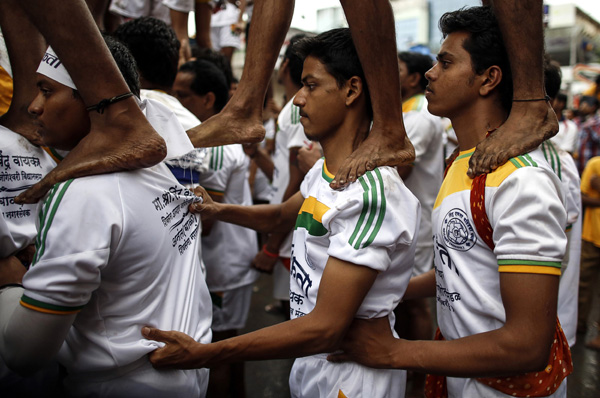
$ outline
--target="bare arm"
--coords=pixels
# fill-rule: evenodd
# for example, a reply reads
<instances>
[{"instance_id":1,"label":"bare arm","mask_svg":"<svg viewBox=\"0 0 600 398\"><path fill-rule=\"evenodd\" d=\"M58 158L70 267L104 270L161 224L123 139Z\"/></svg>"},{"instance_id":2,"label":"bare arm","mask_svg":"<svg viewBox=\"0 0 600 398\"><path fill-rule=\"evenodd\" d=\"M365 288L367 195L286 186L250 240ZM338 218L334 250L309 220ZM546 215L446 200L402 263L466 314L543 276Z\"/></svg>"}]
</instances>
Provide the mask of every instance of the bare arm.
<instances>
[{"instance_id":1,"label":"bare arm","mask_svg":"<svg viewBox=\"0 0 600 398\"><path fill-rule=\"evenodd\" d=\"M293 227L298 213L304 200L300 192L298 192L292 197L283 203L275 205L257 205L249 206L215 203L203 188L199 186L195 188L194 193L203 198L203 203L194 203L190 205L190 211L201 215L203 219L213 219L238 225L261 232L284 231L290 231Z\"/></svg>"},{"instance_id":2,"label":"bare arm","mask_svg":"<svg viewBox=\"0 0 600 398\"><path fill-rule=\"evenodd\" d=\"M237 337L206 345L197 343L187 335L176 332L163 332L156 329L144 328L144 337L167 342L166 346L151 353L149 358L155 367L197 368L214 366L218 364L243 360L257 360L301 357L323 352L329 352L337 348L341 339L354 317L365 296L371 287L377 275L375 270L330 257L323 274L314 310L305 316ZM345 286L344 300L340 299L338 286Z\"/></svg>"},{"instance_id":3,"label":"bare arm","mask_svg":"<svg viewBox=\"0 0 600 398\"><path fill-rule=\"evenodd\" d=\"M170 9L171 24L180 43L179 58L179 65L183 64L191 58L191 49L189 41L188 28L188 13Z\"/></svg>"},{"instance_id":4,"label":"bare arm","mask_svg":"<svg viewBox=\"0 0 600 398\"><path fill-rule=\"evenodd\" d=\"M546 366L555 329L557 295L559 278L555 276L531 274L501 273L500 278L502 298L506 312L506 324L499 329L450 341L408 341L394 338L383 320L366 322L357 320L346 336L347 340L342 346L347 354L330 358L334 360L353 360L371 367L406 369L458 377L500 376L523 373L542 369Z\"/></svg>"},{"instance_id":5,"label":"bare arm","mask_svg":"<svg viewBox=\"0 0 600 398\"><path fill-rule=\"evenodd\" d=\"M425 273L414 277L410 279L407 289L403 297L403 300L420 299L420 298L435 297L436 292L435 283L435 268Z\"/></svg>"}]
</instances>

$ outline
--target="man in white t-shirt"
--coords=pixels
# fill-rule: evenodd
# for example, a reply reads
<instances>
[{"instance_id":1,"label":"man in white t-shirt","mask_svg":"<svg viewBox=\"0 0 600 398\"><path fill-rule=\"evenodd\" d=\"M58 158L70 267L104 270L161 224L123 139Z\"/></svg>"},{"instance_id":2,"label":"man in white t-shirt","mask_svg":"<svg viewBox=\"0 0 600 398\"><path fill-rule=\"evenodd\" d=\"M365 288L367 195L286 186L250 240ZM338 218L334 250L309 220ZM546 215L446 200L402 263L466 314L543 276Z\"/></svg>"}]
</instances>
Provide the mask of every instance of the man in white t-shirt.
<instances>
[{"instance_id":1,"label":"man in white t-shirt","mask_svg":"<svg viewBox=\"0 0 600 398\"><path fill-rule=\"evenodd\" d=\"M285 96L289 99L277 117L277 129L275 139L275 150L272 158L273 168L273 178L272 182L273 192L270 199L270 204L278 204L282 203L294 195L299 190L304 174L298 167L297 157L299 149L309 141L300 122L300 108L293 103L294 96L301 87L302 59L294 53L293 45L305 35L294 35L284 53L284 57L279 69L278 79L285 89ZM273 296L281 305L284 315L289 318L289 276L291 252L292 230L271 233L260 251L256 255L252 266L263 272L273 272ZM269 305L267 309L272 308L279 303Z\"/></svg>"},{"instance_id":2,"label":"man in white t-shirt","mask_svg":"<svg viewBox=\"0 0 600 398\"><path fill-rule=\"evenodd\" d=\"M239 1L239 9L236 1L228 0L214 1L213 10L213 14L210 21L210 32L212 48L223 53L231 64L233 52L241 47L241 38L240 36L243 31L243 17L246 6L246 0Z\"/></svg>"},{"instance_id":3,"label":"man in white t-shirt","mask_svg":"<svg viewBox=\"0 0 600 398\"><path fill-rule=\"evenodd\" d=\"M555 136L551 138L551 141L557 145L562 149L572 154L576 152L579 132L577 124L565 117L563 113L567 104L567 96L562 93L558 93L553 99L552 106L559 120L559 131Z\"/></svg>"},{"instance_id":4,"label":"man in white t-shirt","mask_svg":"<svg viewBox=\"0 0 600 398\"><path fill-rule=\"evenodd\" d=\"M300 108L302 124L308 136L321 143L325 156L307 174L299 192L282 204L244 207L213 203L204 191L198 189L206 201L204 206L192 207L193 211L199 210L204 217L241 224L261 230L280 229L295 225L290 280L290 300L292 320L251 333L208 345L197 345L186 335L146 328L142 331L147 337L165 341L168 345L149 356L154 365L188 368L209 366L237 359L262 359L292 357L305 357L296 360L290 376L291 396L316 397L375 397L404 396L406 374L402 371L372 369L355 364L331 365L321 353L335 351L341 337L354 318L384 317L393 324L393 309L402 297L411 274L420 212L418 201L403 184L395 168L381 167L369 172L342 192L331 190L329 183L347 155L368 135L372 116L367 85L348 29L336 29L301 41L296 45L305 59L302 75L303 88L297 93L294 102ZM190 349L185 353L180 351L181 343Z\"/></svg>"},{"instance_id":5,"label":"man in white t-shirt","mask_svg":"<svg viewBox=\"0 0 600 398\"><path fill-rule=\"evenodd\" d=\"M213 342L236 336L239 330L245 327L250 306L253 284L258 276L258 272L250 267L257 245L257 235L253 230L243 227L217 221L213 222L205 221L203 225L202 242L203 247L202 258L206 267L207 283L213 303ZM211 155L207 170L193 177L194 183L204 186L214 200L224 203L251 206L252 200L247 175L249 161L244 152L241 143L210 148ZM228 87L224 72L220 70L211 62L204 60L195 60L182 65L173 84L173 92L187 108L203 121L219 112L228 100ZM212 368L209 381L208 396L217 397L244 395L243 361ZM189 184L189 177L182 175L186 170L169 166L183 184Z\"/></svg>"},{"instance_id":6,"label":"man in white t-shirt","mask_svg":"<svg viewBox=\"0 0 600 398\"><path fill-rule=\"evenodd\" d=\"M32 265L23 279L24 288L2 282L0 293L0 327L3 331L0 341L0 352L9 367L23 373L33 372L55 357L66 367L65 391L71 396L115 397L125 392L129 396L184 397L204 395L209 372L157 372L152 369L145 355L157 346L139 336L139 326L154 324L187 332L200 341L211 341L209 297L196 251L200 226L199 218L188 211L187 206L195 200L193 194L178 183L163 163L150 168L79 178L55 185L39 208L39 231ZM88 132L90 124L87 110L68 73L50 48L38 67L38 94L28 108L45 143L58 149L70 151ZM161 131L169 147L167 157L178 156L190 150L191 145L180 125L176 123ZM136 79L134 70L130 67L130 79ZM125 53L126 49L121 45L118 52ZM159 106L148 102L145 107ZM163 127L168 120L162 115Z\"/></svg>"},{"instance_id":7,"label":"man in white t-shirt","mask_svg":"<svg viewBox=\"0 0 600 398\"><path fill-rule=\"evenodd\" d=\"M163 22L153 18L146 17L136 19L125 23L116 30L115 36L127 46L135 59L140 75L141 90L140 95L141 99L151 99L162 103L174 113L185 130L187 130L200 124L200 120L175 97L170 95L178 70L178 55L179 45L173 30ZM169 167L182 170L182 174L175 175L182 184L197 184L197 175L208 168L207 161L209 154L205 148L195 148L181 158L165 160Z\"/></svg>"},{"instance_id":8,"label":"man in white t-shirt","mask_svg":"<svg viewBox=\"0 0 600 398\"><path fill-rule=\"evenodd\" d=\"M432 217L435 251L435 269L412 279L407 290L406 298L436 296L439 331L435 341L411 341L394 338L384 320L376 322L357 322L354 329L347 333L348 344L342 344L346 353L336 359L356 360L369 366L412 370L447 376L426 384L427 397L441 396L442 390L447 387L447 397L482 397L541 396L566 397L567 387L565 378L573 369L567 340L557 321L557 302L561 264L566 253L567 239L565 233L567 214L561 181L545 159L541 148L515 158L490 173L473 180L468 177L469 160L476 146L506 120L513 101L510 67L499 28L494 15L489 7L473 7L443 14L439 24L444 37L436 65L426 74L429 84L426 90L429 111L435 115L449 117L456 133L461 151L448 170L435 203Z\"/></svg>"},{"instance_id":9,"label":"man in white t-shirt","mask_svg":"<svg viewBox=\"0 0 600 398\"><path fill-rule=\"evenodd\" d=\"M413 276L422 274L432 269L434 251L432 237L431 215L436 196L441 185L444 166L443 149L443 128L441 118L430 114L427 109L427 101L424 94L427 81L425 74L433 65L432 59L427 55L414 52L400 52L398 55L403 104L403 117L407 135L415 150L415 161L410 165L398 166L398 172L408 188L417 198L421 205L421 218L413 271ZM397 324L406 330L396 329L401 337L416 340L432 339L433 322L427 299L415 299L402 302L396 310L397 317L403 321ZM425 379L416 373L412 380L412 391L423 390Z\"/></svg>"}]
</instances>

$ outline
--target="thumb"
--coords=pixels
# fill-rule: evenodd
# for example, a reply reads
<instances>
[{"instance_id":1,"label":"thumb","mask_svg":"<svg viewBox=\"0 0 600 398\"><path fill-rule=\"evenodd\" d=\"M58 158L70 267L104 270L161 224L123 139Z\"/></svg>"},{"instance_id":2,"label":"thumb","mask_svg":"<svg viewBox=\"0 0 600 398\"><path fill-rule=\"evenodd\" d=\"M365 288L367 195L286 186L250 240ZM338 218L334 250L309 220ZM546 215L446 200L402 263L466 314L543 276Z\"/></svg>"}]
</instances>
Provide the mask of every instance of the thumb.
<instances>
[{"instance_id":1,"label":"thumb","mask_svg":"<svg viewBox=\"0 0 600 398\"><path fill-rule=\"evenodd\" d=\"M161 330L154 328L146 326L144 327L143 327L141 332L143 336L144 337L151 340L159 341L163 342L167 342L170 340L167 333Z\"/></svg>"}]
</instances>

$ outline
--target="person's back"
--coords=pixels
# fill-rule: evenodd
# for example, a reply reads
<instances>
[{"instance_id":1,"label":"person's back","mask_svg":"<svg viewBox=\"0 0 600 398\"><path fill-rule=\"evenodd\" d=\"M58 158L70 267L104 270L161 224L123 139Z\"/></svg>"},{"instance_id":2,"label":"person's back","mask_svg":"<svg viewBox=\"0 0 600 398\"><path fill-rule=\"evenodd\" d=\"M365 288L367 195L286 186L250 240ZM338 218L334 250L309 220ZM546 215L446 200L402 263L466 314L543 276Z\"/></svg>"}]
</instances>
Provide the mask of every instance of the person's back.
<instances>
[{"instance_id":1,"label":"person's back","mask_svg":"<svg viewBox=\"0 0 600 398\"><path fill-rule=\"evenodd\" d=\"M39 249L33 267L24 280L25 292L21 304L39 311L80 311L57 358L68 370L67 387L73 395L80 396L95 392L102 396L111 396L127 387L133 389L128 393L140 396L188 396L199 391L203 380L195 371L164 374L152 370L145 355L157 346L141 337L138 330L145 325L161 325L165 328L185 331L199 341L210 342L210 298L202 276L196 249L198 235L199 217L189 213L187 207L193 200L193 194L177 183L163 164L152 168L71 180L56 186L44 204L40 229L45 232L39 237ZM80 215L75 224L71 217L74 211Z\"/></svg>"}]
</instances>

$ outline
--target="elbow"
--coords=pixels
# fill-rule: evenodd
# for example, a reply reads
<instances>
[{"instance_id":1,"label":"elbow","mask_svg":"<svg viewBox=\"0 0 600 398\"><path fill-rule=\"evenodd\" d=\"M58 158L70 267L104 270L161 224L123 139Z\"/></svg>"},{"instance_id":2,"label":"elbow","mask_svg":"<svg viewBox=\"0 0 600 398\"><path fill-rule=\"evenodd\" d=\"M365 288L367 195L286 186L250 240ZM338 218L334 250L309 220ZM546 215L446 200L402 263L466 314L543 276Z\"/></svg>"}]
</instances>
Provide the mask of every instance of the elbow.
<instances>
[{"instance_id":1,"label":"elbow","mask_svg":"<svg viewBox=\"0 0 600 398\"><path fill-rule=\"evenodd\" d=\"M31 376L43 367L46 364L42 361L31 358L24 358L23 355L18 355L20 354L15 352L13 353L3 353L2 358L9 369L15 373L23 377Z\"/></svg>"},{"instance_id":2,"label":"elbow","mask_svg":"<svg viewBox=\"0 0 600 398\"><path fill-rule=\"evenodd\" d=\"M548 366L551 350L551 343L540 348L530 348L528 353L524 356L522 364L523 370L524 373L542 371Z\"/></svg>"}]
</instances>

